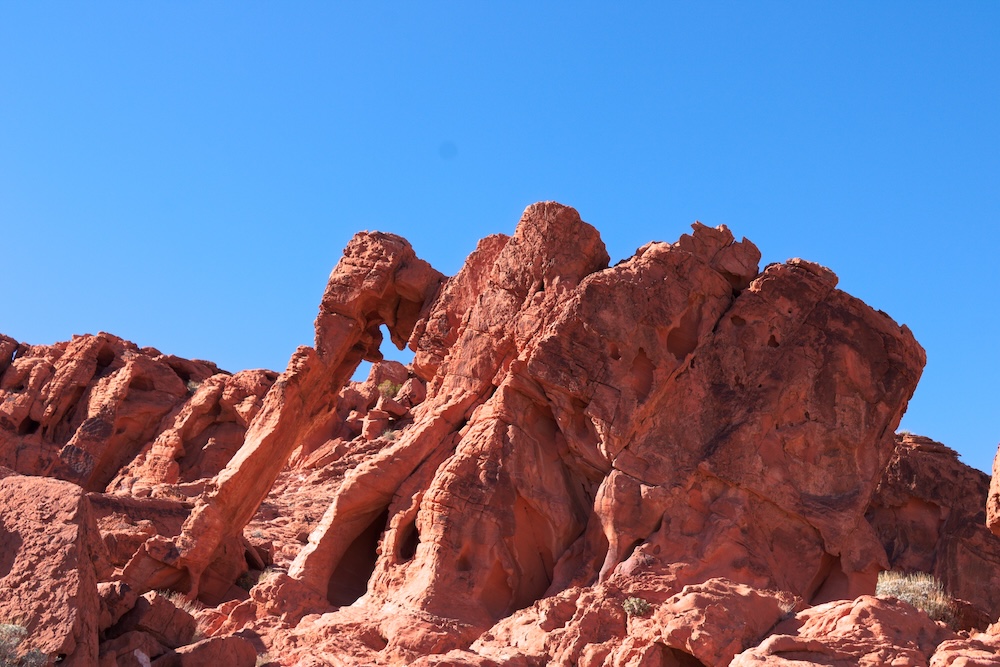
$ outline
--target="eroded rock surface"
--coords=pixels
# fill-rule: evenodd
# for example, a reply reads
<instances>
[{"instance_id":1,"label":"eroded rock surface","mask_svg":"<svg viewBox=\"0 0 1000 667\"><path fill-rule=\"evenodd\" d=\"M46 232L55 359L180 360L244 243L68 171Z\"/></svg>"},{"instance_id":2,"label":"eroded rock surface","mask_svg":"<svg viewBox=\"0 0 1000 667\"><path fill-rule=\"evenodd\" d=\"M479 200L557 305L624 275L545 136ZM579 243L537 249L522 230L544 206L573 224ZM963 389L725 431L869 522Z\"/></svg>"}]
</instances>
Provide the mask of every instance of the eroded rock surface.
<instances>
[{"instance_id":1,"label":"eroded rock surface","mask_svg":"<svg viewBox=\"0 0 1000 667\"><path fill-rule=\"evenodd\" d=\"M973 604L978 610L976 627L983 629L1000 615L1000 539L986 527L986 506L990 481L988 476L961 463L955 451L926 437L902 433L867 515L887 553L891 569L907 572L925 572L933 574L952 595Z\"/></svg>"},{"instance_id":2,"label":"eroded rock surface","mask_svg":"<svg viewBox=\"0 0 1000 667\"><path fill-rule=\"evenodd\" d=\"M99 579L107 578L111 572L87 497L80 487L60 480L22 476L8 472L0 481L0 618L5 623L18 623L27 629L26 648L36 649L54 658L62 656L61 664L82 667L96 665L98 654L98 623L100 608L97 586Z\"/></svg>"},{"instance_id":3,"label":"eroded rock surface","mask_svg":"<svg viewBox=\"0 0 1000 667\"><path fill-rule=\"evenodd\" d=\"M783 623L759 646L740 654L731 663L731 667L794 665L803 667L824 665L830 667L880 667L884 665L927 665L939 646L947 640L958 639L954 633L929 619L925 614L904 603L863 596L853 600L842 600L821 605L802 611Z\"/></svg>"},{"instance_id":4,"label":"eroded rock surface","mask_svg":"<svg viewBox=\"0 0 1000 667\"><path fill-rule=\"evenodd\" d=\"M297 349L284 372L223 373L209 363L180 360L103 334L37 348L0 337L0 462L24 472L68 479L90 514L90 542L109 559L88 597L95 619L79 654L122 665L141 653L158 664L251 663L251 647L279 665L576 665L881 664L957 664L986 655L996 635L958 635L904 603L871 598L878 572L889 567L934 572L957 595L994 614L994 540L984 528L985 481L965 469L943 445L893 434L921 373L925 356L908 329L837 289L833 272L799 258L760 270L758 249L725 229L699 225L675 243L651 243L612 267L599 234L570 208L550 202L529 206L513 234L486 237L451 279L436 272L400 236L364 232L354 237L330 277L316 321L316 345ZM381 361L382 326L395 344L415 351L412 365ZM189 619L180 636L141 619L191 618L209 639L193 642ZM155 590L168 588L197 600L187 612ZM362 359L375 362L366 382L349 381Z\"/></svg>"},{"instance_id":5,"label":"eroded rock surface","mask_svg":"<svg viewBox=\"0 0 1000 667\"><path fill-rule=\"evenodd\" d=\"M185 403L193 386L220 372L214 364L164 355L152 348L140 348L111 334L76 336L72 341L48 346L28 346L4 337L0 344L0 463L24 474L45 475L71 481L93 491L103 491L116 475L160 432L162 420Z\"/></svg>"}]
</instances>

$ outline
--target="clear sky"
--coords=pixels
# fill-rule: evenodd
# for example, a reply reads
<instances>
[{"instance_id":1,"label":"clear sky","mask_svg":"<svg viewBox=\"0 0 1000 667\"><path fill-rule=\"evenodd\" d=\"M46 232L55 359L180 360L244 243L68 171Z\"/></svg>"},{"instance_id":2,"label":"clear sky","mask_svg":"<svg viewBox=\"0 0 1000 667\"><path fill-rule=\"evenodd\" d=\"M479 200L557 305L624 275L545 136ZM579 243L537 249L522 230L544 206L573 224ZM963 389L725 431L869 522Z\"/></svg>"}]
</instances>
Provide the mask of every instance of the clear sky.
<instances>
[{"instance_id":1,"label":"clear sky","mask_svg":"<svg viewBox=\"0 0 1000 667\"><path fill-rule=\"evenodd\" d=\"M988 471L1000 437L997 250L1000 228L1000 2L662 2L638 3L16 2L0 0L0 267L0 333L42 344L101 329L177 355L211 359L230 371L259 366L282 370L296 345L312 343L312 322L328 275L354 231L376 229L400 233L437 269L452 275L482 235L512 231L525 205L550 198L573 206L601 231L615 262L650 240L674 241L694 221L726 226L760 246L766 263L799 256L828 265L841 277L840 287L909 325L928 352L928 367L901 427L944 441L975 466Z\"/></svg>"}]
</instances>

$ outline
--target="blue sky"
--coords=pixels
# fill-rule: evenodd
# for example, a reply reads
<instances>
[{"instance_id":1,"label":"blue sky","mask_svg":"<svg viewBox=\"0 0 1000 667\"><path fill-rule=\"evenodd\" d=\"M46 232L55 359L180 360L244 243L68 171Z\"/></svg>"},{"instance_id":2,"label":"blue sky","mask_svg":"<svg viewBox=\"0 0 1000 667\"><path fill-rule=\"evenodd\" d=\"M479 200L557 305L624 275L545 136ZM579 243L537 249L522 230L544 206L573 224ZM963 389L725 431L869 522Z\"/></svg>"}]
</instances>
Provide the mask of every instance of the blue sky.
<instances>
[{"instance_id":1,"label":"blue sky","mask_svg":"<svg viewBox=\"0 0 1000 667\"><path fill-rule=\"evenodd\" d=\"M262 366L282 370L295 346L312 342L312 323L327 276L353 232L373 228L403 234L438 270L453 274L481 236L512 231L525 205L550 198L575 207L599 229L615 262L651 239L673 241L695 220L728 227L758 244L767 262L802 256L836 270L842 288L909 325L928 352L928 366L902 426L958 448L966 462L988 471L1000 436L997 417L1000 364L997 250L1000 224L1000 2L565 3L124 3L0 2L0 229L3 239L0 333L42 344L101 329L182 356L212 359L228 370Z\"/></svg>"}]
</instances>

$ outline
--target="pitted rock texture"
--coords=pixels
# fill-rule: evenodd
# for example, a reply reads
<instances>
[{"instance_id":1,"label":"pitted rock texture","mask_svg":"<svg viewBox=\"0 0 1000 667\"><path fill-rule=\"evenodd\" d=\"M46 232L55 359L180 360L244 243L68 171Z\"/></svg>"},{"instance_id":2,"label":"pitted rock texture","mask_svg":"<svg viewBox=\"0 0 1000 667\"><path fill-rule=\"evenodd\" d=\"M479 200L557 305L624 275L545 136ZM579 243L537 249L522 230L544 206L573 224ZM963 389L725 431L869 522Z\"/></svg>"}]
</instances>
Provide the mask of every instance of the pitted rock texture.
<instances>
[{"instance_id":1,"label":"pitted rock texture","mask_svg":"<svg viewBox=\"0 0 1000 667\"><path fill-rule=\"evenodd\" d=\"M249 370L231 376L204 362L184 362L103 334L37 348L0 337L0 462L82 484L100 539L91 540L115 569L95 575L92 653L119 664L137 649L165 664L250 659L250 645L279 665L602 665L853 664L960 664L965 655L981 659L998 634L958 635L904 603L873 599L877 574L892 565L935 572L975 605L992 605L992 590L976 597L963 573L974 551L986 581L1000 569L973 528L986 501L920 482L920 471L943 465L949 483L983 485L943 450L893 435L923 369L924 353L907 329L838 289L832 271L798 258L760 270L758 249L725 229L698 225L675 243L650 243L613 267L599 234L570 208L549 201L528 207L513 234L484 238L455 277L444 278L397 235L367 232L355 235L331 275L317 316L315 345L296 350L283 374ZM189 644L135 620L153 600L163 617L178 615L162 588L196 599L188 615L210 639ZM415 351L410 366L381 360L383 326L394 344ZM362 359L374 362L366 382L349 381Z\"/></svg>"},{"instance_id":2,"label":"pitted rock texture","mask_svg":"<svg viewBox=\"0 0 1000 667\"><path fill-rule=\"evenodd\" d=\"M543 204L528 210L514 235L497 254L484 287L462 317L463 324L428 387L428 396L396 443L349 472L332 505L288 573L340 605L355 602L332 593L342 564L367 557L373 572L365 603L398 610L379 627L391 653L405 656L464 644L501 618L574 585L591 586L616 574L669 573L670 591L719 576L761 588L778 588L813 602L873 592L877 571L886 566L884 552L862 516L894 446L893 432L922 369L923 352L904 328L836 289L833 273L798 259L757 274L758 250L748 242L736 242L727 230L699 226L677 244L653 243L611 269L596 233L569 209ZM457 622L465 630L440 638L435 618ZM400 615L413 614L408 629L398 632Z\"/></svg>"},{"instance_id":3,"label":"pitted rock texture","mask_svg":"<svg viewBox=\"0 0 1000 667\"><path fill-rule=\"evenodd\" d=\"M907 572L925 572L933 574L953 596L971 603L978 610L973 625L981 630L1000 615L1000 538L991 533L986 524L986 505L990 481L988 476L961 463L955 451L926 437L902 433L897 438L896 449L884 474L867 515L887 553L891 569Z\"/></svg>"},{"instance_id":4,"label":"pitted rock texture","mask_svg":"<svg viewBox=\"0 0 1000 667\"><path fill-rule=\"evenodd\" d=\"M26 648L33 648L53 657L64 656L60 664L83 667L96 664L98 653L98 621L99 615L98 580L111 576L111 568L101 542L88 499L80 487L63 481L5 473L0 469L0 617L4 623L18 623L27 628Z\"/></svg>"},{"instance_id":5,"label":"pitted rock texture","mask_svg":"<svg viewBox=\"0 0 1000 667\"><path fill-rule=\"evenodd\" d=\"M24 474L52 476L79 484L90 491L102 491L150 449L159 444L160 465L170 472L148 471L146 482L178 483L183 469L185 481L213 477L242 442L246 425L275 376L264 371L250 371L231 377L209 362L193 361L165 355L152 348L141 348L109 334L76 336L72 341L48 346L21 345L6 337L0 338L0 463ZM220 387L219 392L209 392L207 387ZM201 386L195 401L190 396Z\"/></svg>"}]
</instances>

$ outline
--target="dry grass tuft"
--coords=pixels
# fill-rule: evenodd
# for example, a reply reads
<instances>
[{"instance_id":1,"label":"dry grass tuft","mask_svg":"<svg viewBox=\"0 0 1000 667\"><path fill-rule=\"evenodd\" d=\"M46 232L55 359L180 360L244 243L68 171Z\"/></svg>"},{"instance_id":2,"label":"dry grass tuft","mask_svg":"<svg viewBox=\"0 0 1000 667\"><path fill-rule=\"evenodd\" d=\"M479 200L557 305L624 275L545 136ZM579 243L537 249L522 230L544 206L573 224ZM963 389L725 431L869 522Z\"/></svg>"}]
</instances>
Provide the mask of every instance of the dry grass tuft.
<instances>
[{"instance_id":1,"label":"dry grass tuft","mask_svg":"<svg viewBox=\"0 0 1000 667\"><path fill-rule=\"evenodd\" d=\"M896 598L926 612L931 619L953 626L956 620L953 599L945 591L942 584L930 574L919 572L908 573L889 571L879 573L875 596Z\"/></svg>"},{"instance_id":2,"label":"dry grass tuft","mask_svg":"<svg viewBox=\"0 0 1000 667\"><path fill-rule=\"evenodd\" d=\"M48 656L34 648L23 653L21 646L27 636L27 629L21 625L10 623L1 623L0 628L0 667L40 667L48 663Z\"/></svg>"}]
</instances>

